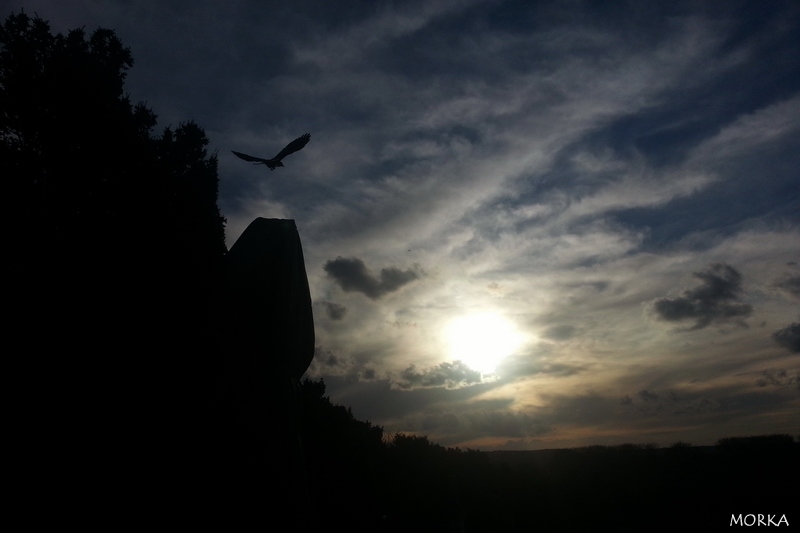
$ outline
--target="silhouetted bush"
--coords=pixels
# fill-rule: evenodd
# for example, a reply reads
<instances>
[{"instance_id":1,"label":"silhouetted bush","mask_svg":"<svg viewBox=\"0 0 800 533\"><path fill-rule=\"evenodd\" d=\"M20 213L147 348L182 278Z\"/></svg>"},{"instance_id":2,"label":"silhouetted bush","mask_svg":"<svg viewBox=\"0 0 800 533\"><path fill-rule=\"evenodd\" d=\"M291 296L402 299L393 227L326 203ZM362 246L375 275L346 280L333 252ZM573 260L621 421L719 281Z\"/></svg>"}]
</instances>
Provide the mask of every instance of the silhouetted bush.
<instances>
[{"instance_id":1,"label":"silhouetted bush","mask_svg":"<svg viewBox=\"0 0 800 533\"><path fill-rule=\"evenodd\" d=\"M322 524L346 526L349 531L375 531L375 527L381 523L383 501L382 497L386 482L382 470L386 450L383 440L383 428L355 419L351 410L340 405L334 405L325 394L326 388L323 380L315 381L304 379L301 384L301 433L312 505Z\"/></svg>"}]
</instances>

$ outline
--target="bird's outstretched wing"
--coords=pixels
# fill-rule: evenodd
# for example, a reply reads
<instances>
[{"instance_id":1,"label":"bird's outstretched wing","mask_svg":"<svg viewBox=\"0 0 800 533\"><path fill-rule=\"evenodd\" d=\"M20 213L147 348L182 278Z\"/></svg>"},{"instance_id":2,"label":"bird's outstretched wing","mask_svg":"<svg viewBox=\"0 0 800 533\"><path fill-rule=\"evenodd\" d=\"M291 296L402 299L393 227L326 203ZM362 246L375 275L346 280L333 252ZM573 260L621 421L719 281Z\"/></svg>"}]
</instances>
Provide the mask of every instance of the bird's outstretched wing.
<instances>
[{"instance_id":1,"label":"bird's outstretched wing","mask_svg":"<svg viewBox=\"0 0 800 533\"><path fill-rule=\"evenodd\" d=\"M244 161L255 162L266 163L267 161L266 159L258 157L251 156L246 154L234 151L232 151L232 153L241 159L246 160Z\"/></svg>"},{"instance_id":2,"label":"bird's outstretched wing","mask_svg":"<svg viewBox=\"0 0 800 533\"><path fill-rule=\"evenodd\" d=\"M303 148L310 141L310 134L306 133L298 138L291 142L285 147L272 159L268 159L252 156L238 152L232 151L237 157L246 161L253 162L257 165L262 163L272 170L273 170L277 167L283 167L281 160L285 157Z\"/></svg>"},{"instance_id":3,"label":"bird's outstretched wing","mask_svg":"<svg viewBox=\"0 0 800 533\"><path fill-rule=\"evenodd\" d=\"M306 133L291 142L285 147L274 157L272 161L279 161L288 155L289 155L300 150L309 142L310 138L310 133Z\"/></svg>"}]
</instances>

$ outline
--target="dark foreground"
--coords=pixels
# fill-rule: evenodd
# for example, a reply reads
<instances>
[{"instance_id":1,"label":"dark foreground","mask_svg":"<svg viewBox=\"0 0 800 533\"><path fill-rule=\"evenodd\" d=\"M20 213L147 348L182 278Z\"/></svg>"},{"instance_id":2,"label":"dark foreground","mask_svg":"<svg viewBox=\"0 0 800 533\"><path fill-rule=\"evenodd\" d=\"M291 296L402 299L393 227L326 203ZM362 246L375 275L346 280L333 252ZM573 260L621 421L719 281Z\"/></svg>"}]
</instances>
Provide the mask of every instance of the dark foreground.
<instances>
[{"instance_id":1,"label":"dark foreground","mask_svg":"<svg viewBox=\"0 0 800 533\"><path fill-rule=\"evenodd\" d=\"M322 383L304 382L307 418L304 432L313 512L308 515L327 527L339 525L351 531L447 531L480 532L523 531L714 531L750 525L762 514L765 525L770 516L778 528L800 524L796 510L799 445L789 434L721 439L716 446L695 447L681 442L666 448L634 445L520 452L485 452L444 448L423 437L400 435L382 439L382 429L354 419L346 408L329 404ZM741 514L742 526L735 525Z\"/></svg>"}]
</instances>

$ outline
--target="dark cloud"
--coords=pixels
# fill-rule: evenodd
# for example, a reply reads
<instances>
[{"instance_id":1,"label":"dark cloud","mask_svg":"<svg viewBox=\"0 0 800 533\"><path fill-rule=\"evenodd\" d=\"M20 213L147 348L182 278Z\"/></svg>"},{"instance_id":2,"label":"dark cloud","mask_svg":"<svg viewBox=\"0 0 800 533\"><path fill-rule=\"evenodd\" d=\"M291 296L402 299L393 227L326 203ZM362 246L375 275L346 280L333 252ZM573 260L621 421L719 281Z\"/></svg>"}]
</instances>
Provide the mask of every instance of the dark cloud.
<instances>
[{"instance_id":1,"label":"dark cloud","mask_svg":"<svg viewBox=\"0 0 800 533\"><path fill-rule=\"evenodd\" d=\"M341 320L347 312L347 307L343 305L332 302L326 301L323 304L326 313L329 318L333 320Z\"/></svg>"},{"instance_id":2,"label":"dark cloud","mask_svg":"<svg viewBox=\"0 0 800 533\"><path fill-rule=\"evenodd\" d=\"M314 358L312 364L315 366L321 365L325 367L335 367L340 366L344 363L339 356L338 358L333 351L316 345L315 349Z\"/></svg>"},{"instance_id":3,"label":"dark cloud","mask_svg":"<svg viewBox=\"0 0 800 533\"><path fill-rule=\"evenodd\" d=\"M690 330L702 329L713 323L722 323L739 320L740 325L744 325L741 319L750 316L753 307L740 301L741 291L741 274L732 266L722 263L717 263L709 266L707 270L693 273L693 276L701 281L701 286L685 290L679 298L660 298L653 302L652 309L658 318L666 321L677 322L687 320L696 321Z\"/></svg>"},{"instance_id":4,"label":"dark cloud","mask_svg":"<svg viewBox=\"0 0 800 533\"><path fill-rule=\"evenodd\" d=\"M446 413L442 414L425 415L420 424L422 431L446 430L452 431L461 428L461 422L457 416L453 413Z\"/></svg>"},{"instance_id":5,"label":"dark cloud","mask_svg":"<svg viewBox=\"0 0 800 533\"><path fill-rule=\"evenodd\" d=\"M800 353L800 323L793 323L772 333L772 338L779 344L793 353Z\"/></svg>"},{"instance_id":6,"label":"dark cloud","mask_svg":"<svg viewBox=\"0 0 800 533\"><path fill-rule=\"evenodd\" d=\"M469 403L470 407L474 410L491 411L508 410L515 401L514 398L506 398L483 399L471 401Z\"/></svg>"},{"instance_id":7,"label":"dark cloud","mask_svg":"<svg viewBox=\"0 0 800 533\"><path fill-rule=\"evenodd\" d=\"M643 389L636 394L637 400L632 399L630 395L626 395L619 403L625 406L636 406L638 410L648 415L665 414L679 415L689 413L698 413L712 411L719 408L719 401L706 397L699 397L681 396L673 391L667 391L659 394L651 390Z\"/></svg>"},{"instance_id":8,"label":"dark cloud","mask_svg":"<svg viewBox=\"0 0 800 533\"><path fill-rule=\"evenodd\" d=\"M415 365L412 365L400 373L400 379L396 383L399 388L406 389L420 387L442 387L453 388L474 383L479 383L481 380L481 373L470 369L467 365L460 361L456 361L451 363L445 362L433 368L424 370L420 372L417 371Z\"/></svg>"},{"instance_id":9,"label":"dark cloud","mask_svg":"<svg viewBox=\"0 0 800 533\"><path fill-rule=\"evenodd\" d=\"M473 430L482 435L516 438L530 436L539 436L550 432L553 428L547 424L525 413L499 412L479 412L465 414L466 419Z\"/></svg>"},{"instance_id":10,"label":"dark cloud","mask_svg":"<svg viewBox=\"0 0 800 533\"><path fill-rule=\"evenodd\" d=\"M800 275L786 275L773 284L784 293L796 299L800 299Z\"/></svg>"},{"instance_id":11,"label":"dark cloud","mask_svg":"<svg viewBox=\"0 0 800 533\"><path fill-rule=\"evenodd\" d=\"M526 413L517 413L504 410L475 410L462 413L446 412L425 415L422 419L412 425L426 432L455 432L459 433L468 432L484 436L518 438L543 435L554 430L551 426Z\"/></svg>"},{"instance_id":12,"label":"dark cloud","mask_svg":"<svg viewBox=\"0 0 800 533\"><path fill-rule=\"evenodd\" d=\"M570 424L590 424L596 427L615 419L619 410L619 399L594 393L580 394L574 395L543 395L544 405L534 409L533 416L544 423L555 426Z\"/></svg>"},{"instance_id":13,"label":"dark cloud","mask_svg":"<svg viewBox=\"0 0 800 533\"><path fill-rule=\"evenodd\" d=\"M472 402L477 397L496 386L496 382L482 382L458 388L434 387L422 387L402 388L396 380L378 378L366 381L353 374L345 375L325 374L325 382L330 396L335 402L352 407L354 413L357 418L375 421L404 418L425 411L430 405L455 405L465 402Z\"/></svg>"},{"instance_id":14,"label":"dark cloud","mask_svg":"<svg viewBox=\"0 0 800 533\"><path fill-rule=\"evenodd\" d=\"M645 402L653 402L658 400L658 395L655 393L648 390L642 390L637 393L638 397Z\"/></svg>"},{"instance_id":15,"label":"dark cloud","mask_svg":"<svg viewBox=\"0 0 800 533\"><path fill-rule=\"evenodd\" d=\"M557 363L545 363L538 367L538 373L547 374L553 376L563 377L570 376L580 373L586 370L586 366L580 366Z\"/></svg>"},{"instance_id":16,"label":"dark cloud","mask_svg":"<svg viewBox=\"0 0 800 533\"><path fill-rule=\"evenodd\" d=\"M324 269L339 285L346 292L360 292L373 300L378 299L388 293L395 291L404 285L414 280L418 279L419 275L416 271L411 269L403 271L395 267L389 267L381 270L379 279L372 275L362 260L357 258L347 258L337 257L336 259L325 263Z\"/></svg>"},{"instance_id":17,"label":"dark cloud","mask_svg":"<svg viewBox=\"0 0 800 533\"><path fill-rule=\"evenodd\" d=\"M349 353L343 353L328 348L321 345L316 345L314 357L307 372L307 376L313 379L324 377L326 380L335 376L340 377L347 377L351 379L362 379L369 381L376 379L378 374L369 361L360 359L357 354Z\"/></svg>"},{"instance_id":18,"label":"dark cloud","mask_svg":"<svg viewBox=\"0 0 800 533\"><path fill-rule=\"evenodd\" d=\"M576 327L569 325L557 325L549 328L541 335L544 337L553 340L566 340L571 338L575 336L576 332Z\"/></svg>"},{"instance_id":19,"label":"dark cloud","mask_svg":"<svg viewBox=\"0 0 800 533\"><path fill-rule=\"evenodd\" d=\"M757 385L761 387L771 386L784 387L793 385L800 391L800 372L797 372L794 376L790 376L785 369L782 369L777 371L770 370L762 372L762 377L757 380Z\"/></svg>"}]
</instances>

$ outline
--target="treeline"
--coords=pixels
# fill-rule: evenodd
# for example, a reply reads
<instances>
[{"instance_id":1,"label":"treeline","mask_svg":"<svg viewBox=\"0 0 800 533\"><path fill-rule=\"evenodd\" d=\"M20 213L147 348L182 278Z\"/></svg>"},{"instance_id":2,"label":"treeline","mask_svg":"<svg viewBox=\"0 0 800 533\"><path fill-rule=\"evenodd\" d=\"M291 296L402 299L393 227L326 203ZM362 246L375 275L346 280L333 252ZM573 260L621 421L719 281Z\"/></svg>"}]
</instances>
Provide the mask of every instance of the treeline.
<instances>
[{"instance_id":1,"label":"treeline","mask_svg":"<svg viewBox=\"0 0 800 533\"><path fill-rule=\"evenodd\" d=\"M6 201L2 207L10 254L3 267L11 284L15 316L25 316L25 323L43 323L71 341L82 323L95 325L93 339L80 338L86 348L107 349L119 334L147 329L158 315L161 328L179 325L176 313L192 310L186 299L206 310L212 292L206 281L225 251L224 220L217 207L218 183L216 156L207 154L208 141L202 129L191 121L155 134L157 115L143 103L133 104L122 91L126 72L133 64L132 56L111 30L100 29L87 36L82 28L54 36L44 20L21 13L10 15L0 28L0 165ZM128 341L138 345L141 335L128 335ZM187 319L199 319L204 313L195 313Z\"/></svg>"},{"instance_id":2,"label":"treeline","mask_svg":"<svg viewBox=\"0 0 800 533\"><path fill-rule=\"evenodd\" d=\"M469 504L483 507L486 502L480 500L487 488L481 484L489 481L491 466L487 455L478 451L447 448L432 442L425 436L385 433L382 427L355 418L349 408L333 404L325 392L325 382L306 379L301 383L301 431L311 503L309 518L326 527L340 525L350 531L448 531L448 523L458 521Z\"/></svg>"},{"instance_id":3,"label":"treeline","mask_svg":"<svg viewBox=\"0 0 800 533\"><path fill-rule=\"evenodd\" d=\"M324 381L304 381L302 385L304 414L302 431L314 519L327 526L344 526L350 531L454 531L477 532L523 531L579 531L605 529L624 531L713 531L729 527L732 513L791 513L795 506L799 445L791 435L772 435L721 439L716 446L693 446L679 441L668 448L631 444L542 451L490 452L445 448L422 436L384 433L380 427L355 419L349 409L332 403L325 393Z\"/></svg>"},{"instance_id":4,"label":"treeline","mask_svg":"<svg viewBox=\"0 0 800 533\"><path fill-rule=\"evenodd\" d=\"M111 30L100 29L88 34L82 29L54 35L46 21L20 12L0 22L0 171L4 194L1 209L7 245L2 267L6 285L3 293L6 371L13 401L6 428L15 461L24 465L25 474L12 480L13 492L38 509L47 508L66 523L78 515L82 521L103 520L110 516L127 516L130 524L174 504L180 484L208 447L200 445L213 398L209 392L218 366L221 316L220 271L225 252L224 221L217 206L218 182L216 155L207 153L208 140L202 128L191 121L156 131L157 115L143 103L134 104L124 92L125 73L133 64L132 55ZM146 489L139 486L148 479L161 481Z\"/></svg>"}]
</instances>

